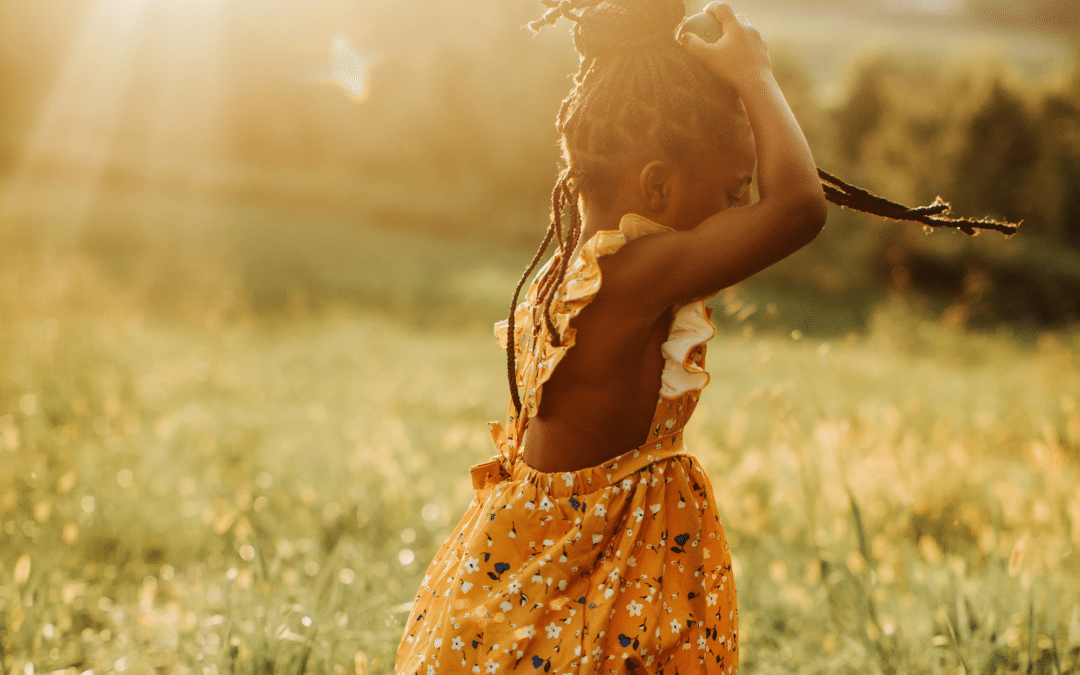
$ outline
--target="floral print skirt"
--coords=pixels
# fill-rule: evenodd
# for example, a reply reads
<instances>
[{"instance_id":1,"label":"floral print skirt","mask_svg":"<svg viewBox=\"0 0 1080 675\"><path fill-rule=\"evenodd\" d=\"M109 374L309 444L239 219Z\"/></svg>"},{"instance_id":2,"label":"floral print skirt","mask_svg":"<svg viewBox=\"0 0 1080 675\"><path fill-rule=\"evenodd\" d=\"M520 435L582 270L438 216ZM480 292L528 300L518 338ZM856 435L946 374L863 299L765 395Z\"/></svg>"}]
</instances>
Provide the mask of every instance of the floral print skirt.
<instances>
[{"instance_id":1,"label":"floral print skirt","mask_svg":"<svg viewBox=\"0 0 1080 675\"><path fill-rule=\"evenodd\" d=\"M683 449L681 432L593 467L566 473L541 473L519 460L510 462L503 457L473 468L479 495L430 565L417 594L397 656L397 675L452 673L635 673L641 665L655 675L702 673L731 675L737 671L738 649L736 597L730 555L708 479L695 459Z\"/></svg>"}]
</instances>

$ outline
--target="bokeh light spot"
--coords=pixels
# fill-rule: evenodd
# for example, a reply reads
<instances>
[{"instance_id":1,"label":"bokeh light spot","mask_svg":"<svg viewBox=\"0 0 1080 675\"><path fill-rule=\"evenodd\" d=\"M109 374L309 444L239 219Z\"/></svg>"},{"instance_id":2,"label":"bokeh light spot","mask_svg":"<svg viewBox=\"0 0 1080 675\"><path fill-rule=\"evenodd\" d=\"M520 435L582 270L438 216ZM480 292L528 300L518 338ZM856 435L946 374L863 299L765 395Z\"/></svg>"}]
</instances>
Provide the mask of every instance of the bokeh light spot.
<instances>
[{"instance_id":1,"label":"bokeh light spot","mask_svg":"<svg viewBox=\"0 0 1080 675\"><path fill-rule=\"evenodd\" d=\"M425 521L430 523L434 522L439 518L440 512L439 506L433 503L426 503L421 510L421 516Z\"/></svg>"},{"instance_id":2,"label":"bokeh light spot","mask_svg":"<svg viewBox=\"0 0 1080 675\"><path fill-rule=\"evenodd\" d=\"M123 469L118 472L116 480L119 486L126 489L132 487L134 482L134 477L133 472L129 469Z\"/></svg>"}]
</instances>

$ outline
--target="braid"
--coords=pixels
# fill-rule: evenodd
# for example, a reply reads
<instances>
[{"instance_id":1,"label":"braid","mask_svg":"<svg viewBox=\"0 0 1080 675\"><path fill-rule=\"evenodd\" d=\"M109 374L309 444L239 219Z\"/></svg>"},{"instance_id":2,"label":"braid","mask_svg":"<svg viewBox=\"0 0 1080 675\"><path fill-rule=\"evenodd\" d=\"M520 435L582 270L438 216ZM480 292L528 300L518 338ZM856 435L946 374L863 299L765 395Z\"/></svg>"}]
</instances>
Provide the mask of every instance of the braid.
<instances>
[{"instance_id":1,"label":"braid","mask_svg":"<svg viewBox=\"0 0 1080 675\"><path fill-rule=\"evenodd\" d=\"M947 215L951 207L939 197L931 205L912 208L887 200L861 188L849 184L825 172L819 168L818 172L826 198L833 203L850 209L875 215L893 220L919 222L928 227L949 227L957 229L969 235L975 235L977 230L994 230L1006 235L1012 235L1018 230L1019 224L988 219L954 218Z\"/></svg>"},{"instance_id":2,"label":"braid","mask_svg":"<svg viewBox=\"0 0 1080 675\"><path fill-rule=\"evenodd\" d=\"M573 10L578 10L585 7L596 4L600 0L580 0L576 1L570 0L541 0L543 5L549 8L542 18L529 24L529 28L534 32L537 32L547 25L554 25L560 17L576 22L579 20L579 14L575 14Z\"/></svg>"},{"instance_id":3,"label":"braid","mask_svg":"<svg viewBox=\"0 0 1080 675\"><path fill-rule=\"evenodd\" d=\"M560 207L569 205L571 214L571 226L564 240L560 240L560 250L558 254L558 273L544 294L544 315L551 337L552 345L560 346L562 338L551 319L550 308L555 296L565 277L569 259L576 247L576 243L580 237L581 221L577 200L577 193L571 189L569 173L564 171L564 177L555 188L562 196ZM555 213L554 217L558 222L556 229L561 230L562 209Z\"/></svg>"},{"instance_id":4,"label":"braid","mask_svg":"<svg viewBox=\"0 0 1080 675\"><path fill-rule=\"evenodd\" d=\"M509 381L512 400L516 411L520 415L521 403L516 380L516 357L517 345L515 337L515 319L517 300L521 290L531 273L535 268L552 240L554 223L548 227L546 235L535 255L516 285L510 306L508 318L507 343L507 364Z\"/></svg>"},{"instance_id":5,"label":"braid","mask_svg":"<svg viewBox=\"0 0 1080 675\"><path fill-rule=\"evenodd\" d=\"M568 171L564 170L553 191L552 200L552 225L558 237L559 248L555 255L559 258L558 265L559 273L553 277L553 281L542 286L539 297L544 303L543 315L553 341L557 344L560 339L557 331L549 312L551 298L562 280L564 274L566 261L569 255L566 249L562 225L562 214L567 202L567 193Z\"/></svg>"}]
</instances>

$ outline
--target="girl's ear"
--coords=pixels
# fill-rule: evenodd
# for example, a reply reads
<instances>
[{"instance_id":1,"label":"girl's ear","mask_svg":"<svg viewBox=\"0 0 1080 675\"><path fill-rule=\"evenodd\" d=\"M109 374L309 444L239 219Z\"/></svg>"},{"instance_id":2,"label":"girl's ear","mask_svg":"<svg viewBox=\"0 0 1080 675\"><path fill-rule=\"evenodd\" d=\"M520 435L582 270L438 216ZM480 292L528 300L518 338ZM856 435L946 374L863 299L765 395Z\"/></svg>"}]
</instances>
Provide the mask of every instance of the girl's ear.
<instances>
[{"instance_id":1,"label":"girl's ear","mask_svg":"<svg viewBox=\"0 0 1080 675\"><path fill-rule=\"evenodd\" d=\"M655 214L663 213L667 208L671 197L673 173L670 166L660 160L655 160L648 163L640 172L638 182L639 194L643 203Z\"/></svg>"}]
</instances>

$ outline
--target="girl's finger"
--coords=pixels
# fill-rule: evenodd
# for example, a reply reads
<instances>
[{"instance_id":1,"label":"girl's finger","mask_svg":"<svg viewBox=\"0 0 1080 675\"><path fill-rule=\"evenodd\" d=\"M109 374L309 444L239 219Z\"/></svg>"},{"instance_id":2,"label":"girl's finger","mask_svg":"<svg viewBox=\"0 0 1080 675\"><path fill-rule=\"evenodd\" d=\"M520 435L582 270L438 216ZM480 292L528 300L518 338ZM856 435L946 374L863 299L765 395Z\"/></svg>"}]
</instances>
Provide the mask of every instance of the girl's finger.
<instances>
[{"instance_id":1,"label":"girl's finger","mask_svg":"<svg viewBox=\"0 0 1080 675\"><path fill-rule=\"evenodd\" d=\"M706 46L707 43L694 33L687 32L680 36L680 41L684 48L693 55L700 58L702 54L707 53L708 50Z\"/></svg>"},{"instance_id":2,"label":"girl's finger","mask_svg":"<svg viewBox=\"0 0 1080 675\"><path fill-rule=\"evenodd\" d=\"M720 2L710 4L706 10L710 14L723 25L728 22L737 21L734 11L727 3Z\"/></svg>"}]
</instances>

